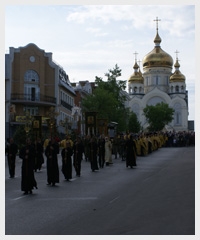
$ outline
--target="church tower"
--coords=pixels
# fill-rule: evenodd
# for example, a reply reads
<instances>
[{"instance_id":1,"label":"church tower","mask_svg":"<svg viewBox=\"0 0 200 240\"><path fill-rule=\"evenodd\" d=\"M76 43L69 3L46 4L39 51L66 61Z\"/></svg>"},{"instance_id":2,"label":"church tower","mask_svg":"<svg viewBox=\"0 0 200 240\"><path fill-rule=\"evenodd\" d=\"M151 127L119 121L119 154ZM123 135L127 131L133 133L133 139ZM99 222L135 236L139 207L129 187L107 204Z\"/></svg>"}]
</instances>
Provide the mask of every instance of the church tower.
<instances>
[{"instance_id":1,"label":"church tower","mask_svg":"<svg viewBox=\"0 0 200 240\"><path fill-rule=\"evenodd\" d=\"M175 69L173 74L173 60L171 56L162 49L160 45L161 41L158 31L158 21L161 21L156 17L156 34L154 41L155 45L152 51L145 55L142 62L143 70L143 75L141 72L137 63L137 59L135 57L135 63L133 67L134 72L128 80L128 91L130 98L129 104L130 110L134 112L137 116L138 120L141 124L144 130L148 127L148 123L145 118L143 113L143 109L148 105L155 105L161 102L167 103L170 107L174 109L174 114L172 122L165 127L167 131L168 130L183 131L188 130L188 93L186 89L185 77L179 70L180 66L179 61L176 55L176 61L174 65ZM176 54L178 53L176 50Z\"/></svg>"},{"instance_id":2,"label":"church tower","mask_svg":"<svg viewBox=\"0 0 200 240\"><path fill-rule=\"evenodd\" d=\"M157 26L156 31L157 31L156 36L154 40L155 45L154 49L143 58L143 68L144 74L143 72L144 82L144 92L147 93L153 89L153 88L157 87L162 91L168 93L169 83L169 77L170 79L173 64L173 60L171 56L163 50L162 49L160 45L161 41L162 41L158 33L158 20L159 22L158 17L155 21L157 22Z\"/></svg>"}]
</instances>

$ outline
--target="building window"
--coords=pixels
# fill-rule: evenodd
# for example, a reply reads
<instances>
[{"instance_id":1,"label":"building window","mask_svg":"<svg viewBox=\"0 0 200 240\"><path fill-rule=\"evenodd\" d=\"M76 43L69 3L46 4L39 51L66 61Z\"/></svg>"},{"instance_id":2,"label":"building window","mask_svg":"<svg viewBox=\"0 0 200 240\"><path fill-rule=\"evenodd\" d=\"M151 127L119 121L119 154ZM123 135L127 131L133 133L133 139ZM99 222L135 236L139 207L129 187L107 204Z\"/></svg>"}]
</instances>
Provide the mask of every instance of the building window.
<instances>
[{"instance_id":1,"label":"building window","mask_svg":"<svg viewBox=\"0 0 200 240\"><path fill-rule=\"evenodd\" d=\"M175 110L174 115L174 121L175 125L181 125L181 121L182 123L181 118L181 104L180 103L176 103L174 106L174 112Z\"/></svg>"},{"instance_id":2,"label":"building window","mask_svg":"<svg viewBox=\"0 0 200 240\"><path fill-rule=\"evenodd\" d=\"M33 70L27 70L24 75L24 96L25 100L38 101L40 100L40 89L38 84L39 82L39 75Z\"/></svg>"},{"instance_id":3,"label":"building window","mask_svg":"<svg viewBox=\"0 0 200 240\"><path fill-rule=\"evenodd\" d=\"M35 116L39 114L38 107L24 107L24 111L29 113L31 116Z\"/></svg>"},{"instance_id":4,"label":"building window","mask_svg":"<svg viewBox=\"0 0 200 240\"><path fill-rule=\"evenodd\" d=\"M175 91L178 92L179 92L179 88L178 84L175 88Z\"/></svg>"},{"instance_id":5,"label":"building window","mask_svg":"<svg viewBox=\"0 0 200 240\"><path fill-rule=\"evenodd\" d=\"M24 81L33 82L37 82L38 84L39 80L39 76L36 71L33 70L29 70L25 72L24 77Z\"/></svg>"},{"instance_id":6,"label":"building window","mask_svg":"<svg viewBox=\"0 0 200 240\"><path fill-rule=\"evenodd\" d=\"M137 91L137 87L134 87L134 93L138 92Z\"/></svg>"}]
</instances>

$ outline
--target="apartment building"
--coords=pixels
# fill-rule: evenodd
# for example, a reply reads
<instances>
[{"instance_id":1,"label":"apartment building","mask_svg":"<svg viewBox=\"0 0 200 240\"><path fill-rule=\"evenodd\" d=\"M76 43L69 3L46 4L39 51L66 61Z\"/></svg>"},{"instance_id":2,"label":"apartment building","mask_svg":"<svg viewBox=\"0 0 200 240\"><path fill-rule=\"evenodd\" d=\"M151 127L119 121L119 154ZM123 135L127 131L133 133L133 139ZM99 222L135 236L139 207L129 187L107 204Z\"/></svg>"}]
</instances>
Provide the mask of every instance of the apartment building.
<instances>
[{"instance_id":1,"label":"apartment building","mask_svg":"<svg viewBox=\"0 0 200 240\"><path fill-rule=\"evenodd\" d=\"M5 54L5 129L5 138L13 136L17 126L27 124L27 115L36 121L40 119L39 125L41 124L42 133L49 134L49 120L55 119L55 126L58 126L58 131L64 133L67 131L69 123L73 121L72 110L74 106L74 99L76 95L74 89L71 85L69 78L64 69L53 61L51 52L46 52L33 43L29 43L27 46L16 48L10 47L8 54Z\"/></svg>"}]
</instances>

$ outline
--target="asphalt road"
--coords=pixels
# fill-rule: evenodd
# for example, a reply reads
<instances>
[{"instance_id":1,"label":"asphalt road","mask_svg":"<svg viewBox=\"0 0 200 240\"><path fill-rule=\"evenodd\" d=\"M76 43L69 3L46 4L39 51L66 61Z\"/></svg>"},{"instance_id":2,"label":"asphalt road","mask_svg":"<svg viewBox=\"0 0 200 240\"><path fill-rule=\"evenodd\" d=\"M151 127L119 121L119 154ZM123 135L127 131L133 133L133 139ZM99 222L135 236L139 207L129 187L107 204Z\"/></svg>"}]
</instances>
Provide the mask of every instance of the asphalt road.
<instances>
[{"instance_id":1,"label":"asphalt road","mask_svg":"<svg viewBox=\"0 0 200 240\"><path fill-rule=\"evenodd\" d=\"M83 160L81 177L76 177L73 168L73 178L71 182L66 182L60 170L60 183L54 187L46 185L46 168L45 164L40 172L35 173L35 177L38 184L38 189L33 191L32 195L23 195L20 189L21 173L21 160L17 157L16 166L16 177L10 180L6 161L5 167L5 235L195 235L195 147L185 147L183 148L162 148L144 157L137 157L137 165L134 169L126 168L125 162L120 159L113 159L113 165L105 167L96 172L92 172L90 168L90 163ZM59 154L59 165L61 165L61 160Z\"/></svg>"}]
</instances>

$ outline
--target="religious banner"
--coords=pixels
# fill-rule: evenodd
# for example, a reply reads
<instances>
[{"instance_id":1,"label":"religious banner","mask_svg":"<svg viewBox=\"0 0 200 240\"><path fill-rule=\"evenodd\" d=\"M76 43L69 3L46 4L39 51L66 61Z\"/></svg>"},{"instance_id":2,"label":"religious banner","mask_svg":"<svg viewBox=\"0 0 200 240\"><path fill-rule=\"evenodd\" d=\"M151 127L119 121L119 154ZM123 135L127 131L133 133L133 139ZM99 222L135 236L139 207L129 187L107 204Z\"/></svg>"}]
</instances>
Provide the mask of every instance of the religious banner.
<instances>
[{"instance_id":1,"label":"religious banner","mask_svg":"<svg viewBox=\"0 0 200 240\"><path fill-rule=\"evenodd\" d=\"M34 116L32 123L32 128L34 132L35 136L35 138L41 138L42 134L42 116Z\"/></svg>"},{"instance_id":2,"label":"religious banner","mask_svg":"<svg viewBox=\"0 0 200 240\"><path fill-rule=\"evenodd\" d=\"M97 112L85 112L85 121L86 131L86 135L96 135L97 133L97 123L96 118Z\"/></svg>"},{"instance_id":3,"label":"religious banner","mask_svg":"<svg viewBox=\"0 0 200 240\"><path fill-rule=\"evenodd\" d=\"M104 136L108 135L108 129L107 124L108 126L108 120L106 119L97 119L97 126L98 132L97 130L99 136L100 135L106 135Z\"/></svg>"}]
</instances>

